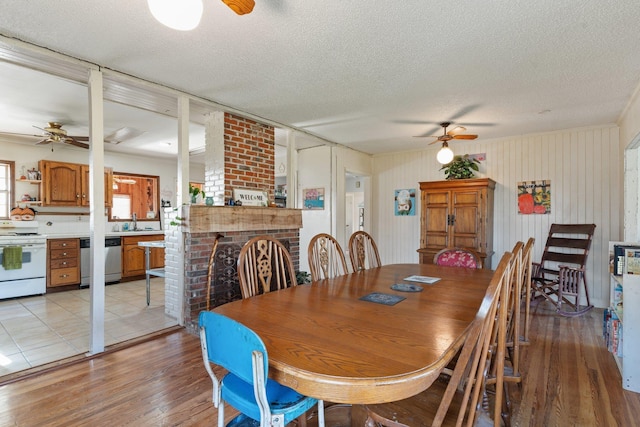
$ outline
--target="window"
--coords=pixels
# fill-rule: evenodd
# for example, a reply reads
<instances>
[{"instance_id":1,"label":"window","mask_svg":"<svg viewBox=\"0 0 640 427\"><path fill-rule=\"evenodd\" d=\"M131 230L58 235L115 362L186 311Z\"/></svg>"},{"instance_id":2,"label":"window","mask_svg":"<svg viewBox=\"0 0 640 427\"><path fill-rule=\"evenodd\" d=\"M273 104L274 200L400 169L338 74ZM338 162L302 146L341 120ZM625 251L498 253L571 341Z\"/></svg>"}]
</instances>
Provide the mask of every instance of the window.
<instances>
[{"instance_id":1,"label":"window","mask_svg":"<svg viewBox=\"0 0 640 427\"><path fill-rule=\"evenodd\" d=\"M154 176L114 172L113 179L113 206L110 210L109 215L110 220L132 219L134 212L138 220L144 220L159 221L159 176Z\"/></svg>"},{"instance_id":2,"label":"window","mask_svg":"<svg viewBox=\"0 0 640 427\"><path fill-rule=\"evenodd\" d=\"M10 211L13 204L14 196L13 197L14 189L14 176L15 162L0 160L0 219L6 219L10 218Z\"/></svg>"}]
</instances>

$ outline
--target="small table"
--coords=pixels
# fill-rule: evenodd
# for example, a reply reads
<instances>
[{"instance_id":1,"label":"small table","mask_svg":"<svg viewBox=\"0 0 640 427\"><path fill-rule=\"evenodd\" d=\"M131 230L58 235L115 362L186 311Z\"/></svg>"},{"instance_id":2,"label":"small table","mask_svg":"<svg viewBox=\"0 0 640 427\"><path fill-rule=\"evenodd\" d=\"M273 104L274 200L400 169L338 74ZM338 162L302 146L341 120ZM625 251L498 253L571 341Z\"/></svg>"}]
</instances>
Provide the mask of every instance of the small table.
<instances>
[{"instance_id":1,"label":"small table","mask_svg":"<svg viewBox=\"0 0 640 427\"><path fill-rule=\"evenodd\" d=\"M145 264L146 286L146 298L147 306L151 305L150 304L150 276L165 277L165 272L164 268L150 268L150 252L151 248L165 248L165 241L140 241L137 245L145 248Z\"/></svg>"}]
</instances>

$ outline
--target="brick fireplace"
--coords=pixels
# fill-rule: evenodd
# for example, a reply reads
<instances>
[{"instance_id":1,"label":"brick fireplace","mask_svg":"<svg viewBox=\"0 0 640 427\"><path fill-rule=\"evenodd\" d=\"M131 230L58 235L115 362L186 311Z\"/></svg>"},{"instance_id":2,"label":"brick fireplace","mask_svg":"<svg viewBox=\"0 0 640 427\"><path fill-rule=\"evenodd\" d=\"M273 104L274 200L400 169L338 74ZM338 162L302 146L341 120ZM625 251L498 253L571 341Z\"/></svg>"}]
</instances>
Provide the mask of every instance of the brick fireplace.
<instances>
[{"instance_id":1,"label":"brick fireplace","mask_svg":"<svg viewBox=\"0 0 640 427\"><path fill-rule=\"evenodd\" d=\"M215 195L215 206L193 205L183 205L177 210L165 209L165 224L175 221L180 226L169 226L165 231L165 312L179 319L190 333L197 333L197 322L200 311L205 310L207 303L208 263L215 237L220 232L223 236L217 249L211 285L210 306L214 307L241 298L237 274L237 260L240 249L244 243L254 236L266 234L274 236L287 246L292 256L295 269L299 269L299 230L302 226L301 210L280 208L237 206L222 206L231 196L234 188L254 189L266 191L270 201L274 202L275 176L275 144L273 127L227 113L211 113L205 125L206 150L205 155L205 192L209 195Z\"/></svg>"}]
</instances>

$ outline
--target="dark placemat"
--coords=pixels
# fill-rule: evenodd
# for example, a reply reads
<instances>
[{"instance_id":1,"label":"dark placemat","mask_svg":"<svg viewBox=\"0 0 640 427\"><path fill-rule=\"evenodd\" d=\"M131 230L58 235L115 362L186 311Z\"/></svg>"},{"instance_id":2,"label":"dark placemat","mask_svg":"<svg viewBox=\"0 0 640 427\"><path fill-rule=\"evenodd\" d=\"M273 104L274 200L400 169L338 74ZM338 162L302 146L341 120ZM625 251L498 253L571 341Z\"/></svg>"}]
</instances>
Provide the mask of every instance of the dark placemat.
<instances>
[{"instance_id":1,"label":"dark placemat","mask_svg":"<svg viewBox=\"0 0 640 427\"><path fill-rule=\"evenodd\" d=\"M409 284L402 283L398 284L395 284L391 285L391 289L394 290L404 292L419 292L423 291L424 288L421 286L413 284Z\"/></svg>"},{"instance_id":2,"label":"dark placemat","mask_svg":"<svg viewBox=\"0 0 640 427\"><path fill-rule=\"evenodd\" d=\"M372 302L387 305L394 305L407 298L401 296L376 292L374 292L360 298L360 300Z\"/></svg>"}]
</instances>

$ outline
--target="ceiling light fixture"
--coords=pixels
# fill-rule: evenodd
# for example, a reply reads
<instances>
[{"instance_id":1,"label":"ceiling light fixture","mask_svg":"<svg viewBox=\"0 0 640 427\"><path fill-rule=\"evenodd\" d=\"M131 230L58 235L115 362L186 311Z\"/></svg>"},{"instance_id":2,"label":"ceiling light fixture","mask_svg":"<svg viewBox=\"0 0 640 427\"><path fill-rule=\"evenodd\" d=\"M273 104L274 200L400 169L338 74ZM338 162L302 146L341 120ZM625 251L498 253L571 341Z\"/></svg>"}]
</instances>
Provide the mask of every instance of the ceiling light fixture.
<instances>
[{"instance_id":1,"label":"ceiling light fixture","mask_svg":"<svg viewBox=\"0 0 640 427\"><path fill-rule=\"evenodd\" d=\"M453 159L454 158L454 154L452 150L448 147L448 142L444 141L442 147L437 154L437 161L441 164L446 164L450 163Z\"/></svg>"},{"instance_id":2,"label":"ceiling light fixture","mask_svg":"<svg viewBox=\"0 0 640 427\"><path fill-rule=\"evenodd\" d=\"M202 0L147 0L149 8L154 18L164 25L173 29L183 31L187 31L192 30L197 27L201 19L203 11L203 5Z\"/></svg>"}]
</instances>

